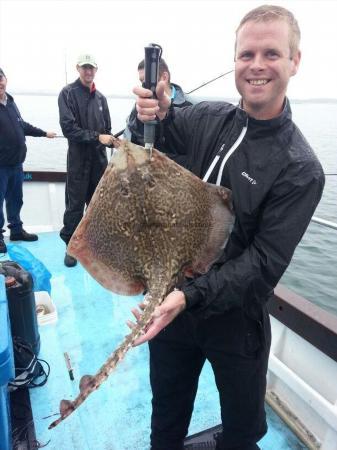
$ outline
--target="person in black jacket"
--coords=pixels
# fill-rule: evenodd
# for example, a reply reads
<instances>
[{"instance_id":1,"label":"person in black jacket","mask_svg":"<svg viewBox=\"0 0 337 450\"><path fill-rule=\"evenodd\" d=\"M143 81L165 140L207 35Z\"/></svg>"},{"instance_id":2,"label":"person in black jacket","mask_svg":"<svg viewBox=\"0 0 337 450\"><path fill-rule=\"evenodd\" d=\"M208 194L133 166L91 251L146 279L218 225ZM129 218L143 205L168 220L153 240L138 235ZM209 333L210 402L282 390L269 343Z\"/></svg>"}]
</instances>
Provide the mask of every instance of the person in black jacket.
<instances>
[{"instance_id":1,"label":"person in black jacket","mask_svg":"<svg viewBox=\"0 0 337 450\"><path fill-rule=\"evenodd\" d=\"M57 135L53 132L46 132L41 129L35 127L23 120L12 96L6 92L7 83L7 79L2 69L0 69L0 253L6 253L7 249L3 235L5 222L3 208L4 200L6 204L8 227L10 230L10 240L15 241L21 240L26 241L37 241L38 235L28 233L23 229L20 214L23 203L23 163L25 159L27 150L25 136L29 136L53 138Z\"/></svg>"},{"instance_id":2,"label":"person in black jacket","mask_svg":"<svg viewBox=\"0 0 337 450\"><path fill-rule=\"evenodd\" d=\"M181 108L192 105L192 103L186 99L186 97L181 87L176 84L171 82L171 75L167 64L162 57L159 62L158 75L159 81L163 81L165 92L170 98L173 106ZM136 105L135 105L127 119L127 124L124 133L124 138L138 145L144 146L144 125L137 117ZM145 63L143 59L138 65L138 74L140 82L143 83L145 76ZM167 149L164 149L162 140L159 137L157 147L158 149L167 153ZM161 131L159 127L158 135Z\"/></svg>"},{"instance_id":3,"label":"person in black jacket","mask_svg":"<svg viewBox=\"0 0 337 450\"><path fill-rule=\"evenodd\" d=\"M296 20L291 12L279 6L265 5L250 11L241 21L236 33L235 58L235 82L242 99L238 106L217 102L203 102L185 109L170 108L171 100L165 93L162 83L157 86L157 99L151 99L151 91L136 87L138 118L144 122L158 117L162 122L166 144L170 150L185 157L185 166L206 181L222 185L232 190L235 223L222 256L207 273L185 281L168 295L157 311L147 331L135 344L140 344L149 340L150 356L150 376L153 398L151 449L182 450L190 421L200 373L206 358L211 363L219 393L223 431L217 438L216 449L254 450L267 430L264 402L267 368L271 336L267 303L277 283L288 266L321 197L324 185L324 175L321 165L310 146L292 120L290 107L286 92L289 79L298 71L301 55L299 48L300 31ZM138 320L142 311L135 308L133 312Z\"/></svg>"},{"instance_id":4,"label":"person in black jacket","mask_svg":"<svg viewBox=\"0 0 337 450\"><path fill-rule=\"evenodd\" d=\"M64 225L60 232L60 236L67 245L72 235L83 216L84 209L89 203L98 183L106 168L107 162L106 146L112 145L113 139L111 132L111 120L106 97L96 89L94 82L95 75L97 71L97 65L93 56L89 54L79 55L76 67L80 77L74 82L64 87L61 92L58 100L60 120L60 125L64 135L68 140L67 173L65 196L65 202ZM64 263L68 268L77 265L77 260L66 253Z\"/></svg>"}]
</instances>

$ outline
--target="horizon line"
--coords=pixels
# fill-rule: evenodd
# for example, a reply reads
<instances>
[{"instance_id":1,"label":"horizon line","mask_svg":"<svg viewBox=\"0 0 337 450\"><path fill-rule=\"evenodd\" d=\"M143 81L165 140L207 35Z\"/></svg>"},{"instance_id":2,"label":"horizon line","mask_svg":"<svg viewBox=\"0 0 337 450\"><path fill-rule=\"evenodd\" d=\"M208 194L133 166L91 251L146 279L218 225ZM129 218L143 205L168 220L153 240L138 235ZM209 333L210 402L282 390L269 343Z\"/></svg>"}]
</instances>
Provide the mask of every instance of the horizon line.
<instances>
[{"instance_id":1,"label":"horizon line","mask_svg":"<svg viewBox=\"0 0 337 450\"><path fill-rule=\"evenodd\" d=\"M13 95L20 95L43 96L58 96L60 92L56 91L48 91L50 90L42 91L44 90L38 91L16 90L12 91ZM333 103L337 102L337 98L319 97L296 98L290 98L291 102L322 102L329 103L329 102ZM208 96L196 95L192 95L189 97L196 97L207 98L211 100L237 101L239 97ZM127 99L135 99L135 96L130 94L121 94L111 93L104 96L108 98Z\"/></svg>"}]
</instances>

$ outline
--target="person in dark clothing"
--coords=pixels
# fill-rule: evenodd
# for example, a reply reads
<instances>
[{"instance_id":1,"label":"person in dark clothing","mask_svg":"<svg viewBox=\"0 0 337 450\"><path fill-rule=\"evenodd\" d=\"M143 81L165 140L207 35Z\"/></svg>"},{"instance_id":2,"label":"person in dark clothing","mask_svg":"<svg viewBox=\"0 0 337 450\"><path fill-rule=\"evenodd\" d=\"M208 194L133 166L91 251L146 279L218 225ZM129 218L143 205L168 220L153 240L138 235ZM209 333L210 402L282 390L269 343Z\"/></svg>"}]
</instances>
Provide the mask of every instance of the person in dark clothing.
<instances>
[{"instance_id":1,"label":"person in dark clothing","mask_svg":"<svg viewBox=\"0 0 337 450\"><path fill-rule=\"evenodd\" d=\"M3 209L4 200L6 205L7 220L10 231L10 240L15 241L21 240L26 241L37 241L38 235L28 233L23 229L20 214L23 203L23 163L25 159L27 150L25 136L29 136L53 138L57 135L53 132L46 132L24 121L12 96L6 92L7 83L7 79L2 69L0 69L0 253L7 253L7 248L3 237L5 221Z\"/></svg>"},{"instance_id":2,"label":"person in dark clothing","mask_svg":"<svg viewBox=\"0 0 337 450\"><path fill-rule=\"evenodd\" d=\"M300 31L296 20L291 12L279 6L265 5L252 10L242 19L236 32L235 59L235 82L241 97L239 106L218 102L203 102L185 109L173 108L161 82L157 87L157 99L152 99L151 91L140 87L134 88L139 119L144 122L158 118L162 121L165 143L170 151L185 157L185 167L206 181L231 188L235 220L232 231L222 255L207 273L185 281L169 294L155 313L152 324L136 344L150 340L150 378L153 395L151 430L151 450L182 450L190 421L200 373L206 358L211 362L219 394L223 432L217 438L216 449L250 450L259 449L258 442L267 431L264 401L271 335L267 303L277 283L288 266L321 197L324 185L324 175L321 165L310 146L292 120L290 107L286 92L289 79L298 71L301 55L299 48ZM144 305L132 311L138 321Z\"/></svg>"},{"instance_id":3,"label":"person in dark clothing","mask_svg":"<svg viewBox=\"0 0 337 450\"><path fill-rule=\"evenodd\" d=\"M167 64L162 57L159 62L158 76L160 81L164 83L166 93L170 98L173 106L181 108L192 105L192 103L186 99L186 97L181 87L176 84L171 82L171 75ZM138 145L144 146L144 125L137 117L136 105L135 105L127 119L127 124L124 133L124 138ZM145 63L143 59L138 65L138 74L140 82L143 83L145 78ZM157 139L160 143L158 149L167 152L161 139ZM161 130L158 126L158 134Z\"/></svg>"},{"instance_id":4,"label":"person in dark clothing","mask_svg":"<svg viewBox=\"0 0 337 450\"><path fill-rule=\"evenodd\" d=\"M67 245L74 231L82 218L85 208L89 203L98 183L106 168L107 164L106 146L112 145L113 139L111 135L111 120L106 97L96 89L94 82L95 75L97 71L97 65L93 56L87 54L79 56L76 68L79 73L79 78L74 82L64 87L61 92L58 99L60 121L60 125L64 135L68 140L67 171L65 194L65 202L64 225L60 232L60 236ZM66 253L64 263L68 268L77 265L77 260Z\"/></svg>"}]
</instances>

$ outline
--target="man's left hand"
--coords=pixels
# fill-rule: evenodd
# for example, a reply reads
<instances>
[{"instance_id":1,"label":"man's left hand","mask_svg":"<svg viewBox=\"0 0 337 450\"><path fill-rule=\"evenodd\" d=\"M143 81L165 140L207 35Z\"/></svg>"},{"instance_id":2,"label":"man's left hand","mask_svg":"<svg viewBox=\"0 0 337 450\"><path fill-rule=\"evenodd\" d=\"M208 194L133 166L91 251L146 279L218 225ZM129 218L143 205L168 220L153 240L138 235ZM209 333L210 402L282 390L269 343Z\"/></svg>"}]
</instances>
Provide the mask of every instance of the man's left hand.
<instances>
[{"instance_id":1,"label":"man's left hand","mask_svg":"<svg viewBox=\"0 0 337 450\"><path fill-rule=\"evenodd\" d=\"M186 303L185 296L183 292L178 290L174 290L165 298L162 304L155 309L152 322L151 323L144 334L135 341L134 346L142 344L156 336L160 331L173 321L176 316L185 309ZM132 309L132 312L136 319L139 320L141 316L141 312L137 309ZM134 322L128 321L127 324L132 330L135 326ZM144 305L140 304L140 309L144 309Z\"/></svg>"},{"instance_id":2,"label":"man's left hand","mask_svg":"<svg viewBox=\"0 0 337 450\"><path fill-rule=\"evenodd\" d=\"M49 131L46 132L46 137L49 138L56 138L54 137L58 134L57 133Z\"/></svg>"}]
</instances>

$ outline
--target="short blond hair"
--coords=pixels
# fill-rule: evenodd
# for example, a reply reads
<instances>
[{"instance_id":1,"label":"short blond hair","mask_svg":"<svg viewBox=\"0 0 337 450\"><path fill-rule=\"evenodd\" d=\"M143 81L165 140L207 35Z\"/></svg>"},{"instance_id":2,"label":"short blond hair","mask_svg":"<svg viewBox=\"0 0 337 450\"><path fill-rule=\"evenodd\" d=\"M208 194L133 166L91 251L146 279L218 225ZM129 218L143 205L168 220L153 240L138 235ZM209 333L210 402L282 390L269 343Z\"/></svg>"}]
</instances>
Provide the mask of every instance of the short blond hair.
<instances>
[{"instance_id":1,"label":"short blond hair","mask_svg":"<svg viewBox=\"0 0 337 450\"><path fill-rule=\"evenodd\" d=\"M293 14L288 10L280 6L272 5L262 5L250 11L244 16L239 25L236 31L236 41L239 31L245 23L250 22L266 22L278 20L284 20L288 24L290 33L289 32L289 37L290 59L299 51L299 47L301 35L300 29L297 21ZM235 52L236 50L236 42L235 43Z\"/></svg>"}]
</instances>

